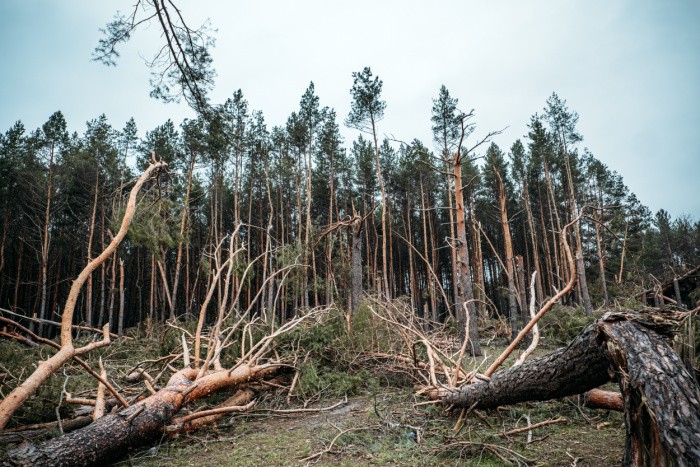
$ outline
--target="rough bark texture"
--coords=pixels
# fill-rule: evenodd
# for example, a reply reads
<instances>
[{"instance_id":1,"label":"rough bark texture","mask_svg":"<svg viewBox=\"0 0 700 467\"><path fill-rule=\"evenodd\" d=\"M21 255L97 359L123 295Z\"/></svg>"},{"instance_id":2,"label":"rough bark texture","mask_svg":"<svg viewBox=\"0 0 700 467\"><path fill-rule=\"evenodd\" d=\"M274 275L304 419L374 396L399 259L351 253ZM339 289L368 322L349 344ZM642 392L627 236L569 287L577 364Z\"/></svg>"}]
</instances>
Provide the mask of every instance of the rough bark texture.
<instances>
[{"instance_id":1,"label":"rough bark texture","mask_svg":"<svg viewBox=\"0 0 700 467\"><path fill-rule=\"evenodd\" d=\"M585 392L613 379L619 383L624 406L627 436L623 465L671 465L684 466L697 465L700 458L700 389L678 356L661 336L670 336L673 322L667 319L673 315L627 312L608 314L588 327L566 348L549 355L494 374L490 381L466 385L454 390L441 389L432 394L447 403L460 407L490 408L526 401L551 399Z\"/></svg>"},{"instance_id":2,"label":"rough bark texture","mask_svg":"<svg viewBox=\"0 0 700 467\"><path fill-rule=\"evenodd\" d=\"M678 356L657 333L625 321L605 321L598 327L612 359L623 398L627 435L623 465L673 465L684 466L697 465L700 461L700 392L696 383Z\"/></svg>"},{"instance_id":3,"label":"rough bark texture","mask_svg":"<svg viewBox=\"0 0 700 467\"><path fill-rule=\"evenodd\" d=\"M469 268L470 261L467 240L462 175L461 155L458 151L452 161L454 180L456 219L457 242L458 248L458 271L459 277L458 284L460 292L460 302L466 305L466 310L456 310L459 326L460 340L469 339L468 349L470 354L475 356L482 355L479 339L477 311L474 302L474 296L472 280ZM469 329L467 329L467 321L469 322ZM468 321L467 312L469 316Z\"/></svg>"},{"instance_id":4,"label":"rough bark texture","mask_svg":"<svg viewBox=\"0 0 700 467\"><path fill-rule=\"evenodd\" d=\"M115 414L106 415L86 427L37 445L26 442L8 453L8 459L2 464L9 466L76 466L103 465L124 455L128 449L149 444L162 437L177 412L188 403L206 396L217 390L256 380L275 372L275 368L267 366L253 367L242 365L231 372L224 370L207 375L194 382L198 370L186 369L173 375L166 387L154 395Z\"/></svg>"},{"instance_id":5,"label":"rough bark texture","mask_svg":"<svg viewBox=\"0 0 700 467\"><path fill-rule=\"evenodd\" d=\"M476 402L476 409L488 409L515 403L534 400L545 400L578 394L607 382L611 379L607 371L611 361L596 340L596 325L590 325L567 347L542 358L531 360L510 369L497 372L492 376L490 382L479 382L475 384L468 384L454 390L446 390L438 396L446 403L461 407L470 407Z\"/></svg>"}]
</instances>

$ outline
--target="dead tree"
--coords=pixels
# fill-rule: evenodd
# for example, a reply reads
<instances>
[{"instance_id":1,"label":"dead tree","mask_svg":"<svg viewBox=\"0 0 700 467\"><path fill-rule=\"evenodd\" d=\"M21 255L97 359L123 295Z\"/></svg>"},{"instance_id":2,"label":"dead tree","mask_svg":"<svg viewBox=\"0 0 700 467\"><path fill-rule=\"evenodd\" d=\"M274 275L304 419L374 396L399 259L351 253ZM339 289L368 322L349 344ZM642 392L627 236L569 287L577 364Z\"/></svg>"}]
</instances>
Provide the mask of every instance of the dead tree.
<instances>
[{"instance_id":1,"label":"dead tree","mask_svg":"<svg viewBox=\"0 0 700 467\"><path fill-rule=\"evenodd\" d=\"M700 389L677 355L664 339L672 336L679 314L636 312L607 313L603 318L585 328L569 346L552 354L494 374L488 382L481 381L455 389L441 388L433 391L432 396L454 406L487 409L525 401L544 400L579 394L613 380L619 384L624 406L627 435L623 465L696 465L700 455Z\"/></svg>"}]
</instances>

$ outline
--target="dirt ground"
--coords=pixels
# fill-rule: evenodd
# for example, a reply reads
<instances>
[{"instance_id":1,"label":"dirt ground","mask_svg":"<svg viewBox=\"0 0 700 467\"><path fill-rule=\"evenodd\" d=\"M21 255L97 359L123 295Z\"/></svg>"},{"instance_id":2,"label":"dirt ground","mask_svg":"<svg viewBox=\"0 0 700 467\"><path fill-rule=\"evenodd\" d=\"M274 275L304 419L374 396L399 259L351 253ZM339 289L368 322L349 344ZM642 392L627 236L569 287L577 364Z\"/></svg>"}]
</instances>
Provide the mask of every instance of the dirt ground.
<instances>
[{"instance_id":1,"label":"dirt ground","mask_svg":"<svg viewBox=\"0 0 700 467\"><path fill-rule=\"evenodd\" d=\"M574 399L542 403L529 403L487 412L477 411L470 414L459 432L453 431L458 414L445 412L436 406L416 405L410 392L402 391L352 397L347 402L326 400L322 406L329 407L341 402L341 406L322 412L284 413L274 412L275 401L263 402L250 414L232 416L213 427L130 455L121 465L148 466L278 466L315 465L324 466L389 465L423 466L434 465L461 465L606 466L619 465L624 442L624 424L621 414L580 407ZM513 429L562 417L565 421L504 437L498 435ZM289 410L289 406L279 403L280 410Z\"/></svg>"}]
</instances>

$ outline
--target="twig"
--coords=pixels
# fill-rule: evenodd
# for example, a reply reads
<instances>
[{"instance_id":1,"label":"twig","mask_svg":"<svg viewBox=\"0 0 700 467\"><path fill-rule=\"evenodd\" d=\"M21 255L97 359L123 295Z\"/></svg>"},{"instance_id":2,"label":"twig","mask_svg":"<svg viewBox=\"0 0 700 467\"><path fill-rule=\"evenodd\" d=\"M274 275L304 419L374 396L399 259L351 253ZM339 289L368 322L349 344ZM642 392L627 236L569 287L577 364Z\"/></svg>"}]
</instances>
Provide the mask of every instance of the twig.
<instances>
[{"instance_id":1,"label":"twig","mask_svg":"<svg viewBox=\"0 0 700 467\"><path fill-rule=\"evenodd\" d=\"M511 430L507 432L497 434L497 436L502 437L507 437L511 435L527 431L544 426L560 423L563 423L568 421L565 417L560 417L556 419L545 420L545 421L533 424L523 427Z\"/></svg>"},{"instance_id":2,"label":"twig","mask_svg":"<svg viewBox=\"0 0 700 467\"><path fill-rule=\"evenodd\" d=\"M304 458L299 461L302 462L307 462L320 459L321 456L332 451L334 445L340 437L347 433L357 431L377 429L377 426L370 426L368 427L356 427L341 431L337 434L326 448L316 453Z\"/></svg>"}]
</instances>

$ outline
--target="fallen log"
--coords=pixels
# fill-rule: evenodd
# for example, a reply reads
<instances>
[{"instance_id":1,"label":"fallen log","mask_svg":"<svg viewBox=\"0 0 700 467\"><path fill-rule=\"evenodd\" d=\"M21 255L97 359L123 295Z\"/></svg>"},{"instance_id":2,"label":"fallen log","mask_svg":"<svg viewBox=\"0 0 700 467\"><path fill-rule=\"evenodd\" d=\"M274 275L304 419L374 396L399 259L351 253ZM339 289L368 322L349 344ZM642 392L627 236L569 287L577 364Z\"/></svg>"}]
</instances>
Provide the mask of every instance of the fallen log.
<instances>
[{"instance_id":1,"label":"fallen log","mask_svg":"<svg viewBox=\"0 0 700 467\"><path fill-rule=\"evenodd\" d=\"M587 407L601 409L618 411L622 412L624 410L624 406L622 396L619 392L597 389L593 389L583 394L583 404Z\"/></svg>"},{"instance_id":2,"label":"fallen log","mask_svg":"<svg viewBox=\"0 0 700 467\"><path fill-rule=\"evenodd\" d=\"M625 312L607 314L601 319L585 328L569 346L552 354L494 374L489 382L478 382L453 389L440 387L429 393L432 397L457 407L470 407L486 409L526 401L539 401L579 394L613 380L619 385L624 407L627 436L623 461L623 465L697 465L700 458L700 389L677 355L663 338L671 335L677 322L676 315L668 313Z\"/></svg>"},{"instance_id":3,"label":"fallen log","mask_svg":"<svg viewBox=\"0 0 700 467\"><path fill-rule=\"evenodd\" d=\"M224 370L214 371L197 380L197 369L186 368L174 374L165 387L152 396L114 414L106 415L86 427L39 444L24 443L7 453L7 459L2 465L21 466L75 466L104 465L123 456L129 449L150 444L167 434L166 428L174 423L184 426L184 430L190 430L186 419L177 420L175 416L185 406L218 390L241 387L273 375L281 368L276 365L265 365L251 366L243 364L232 370Z\"/></svg>"}]
</instances>

